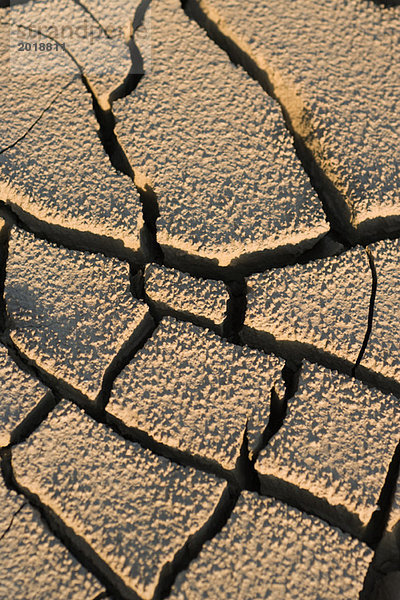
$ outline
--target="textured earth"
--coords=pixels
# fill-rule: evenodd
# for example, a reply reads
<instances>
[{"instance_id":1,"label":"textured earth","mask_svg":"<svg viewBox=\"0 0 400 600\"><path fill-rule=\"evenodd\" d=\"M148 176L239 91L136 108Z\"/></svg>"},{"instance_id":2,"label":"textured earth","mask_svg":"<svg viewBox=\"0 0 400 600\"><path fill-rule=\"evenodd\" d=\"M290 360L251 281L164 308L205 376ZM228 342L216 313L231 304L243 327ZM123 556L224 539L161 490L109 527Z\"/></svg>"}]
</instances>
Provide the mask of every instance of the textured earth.
<instances>
[{"instance_id":1,"label":"textured earth","mask_svg":"<svg viewBox=\"0 0 400 600\"><path fill-rule=\"evenodd\" d=\"M0 154L0 600L400 600L400 3L396 0L257 0L14 0L0 2L1 141Z\"/></svg>"}]
</instances>

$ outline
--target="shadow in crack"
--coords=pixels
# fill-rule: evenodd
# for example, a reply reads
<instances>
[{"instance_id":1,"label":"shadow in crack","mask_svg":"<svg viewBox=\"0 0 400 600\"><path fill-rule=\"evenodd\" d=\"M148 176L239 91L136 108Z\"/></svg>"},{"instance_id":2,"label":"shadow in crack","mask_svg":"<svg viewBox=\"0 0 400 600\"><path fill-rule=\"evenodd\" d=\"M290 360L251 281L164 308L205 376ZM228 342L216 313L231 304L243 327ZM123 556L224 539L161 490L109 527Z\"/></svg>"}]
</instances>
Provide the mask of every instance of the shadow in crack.
<instances>
[{"instance_id":1,"label":"shadow in crack","mask_svg":"<svg viewBox=\"0 0 400 600\"><path fill-rule=\"evenodd\" d=\"M381 7L382 8L388 8L393 7L400 6L400 0L372 0L374 4Z\"/></svg>"},{"instance_id":2,"label":"shadow in crack","mask_svg":"<svg viewBox=\"0 0 400 600\"><path fill-rule=\"evenodd\" d=\"M137 31L143 24L146 13L150 5L151 0L142 0L138 6L135 12L132 24L132 33L128 44L132 63L130 70L121 85L111 92L109 99L111 105L115 100L124 98L136 89L145 73L144 60L140 49L135 40L135 34Z\"/></svg>"},{"instance_id":3,"label":"shadow in crack","mask_svg":"<svg viewBox=\"0 0 400 600\"><path fill-rule=\"evenodd\" d=\"M4 8L8 7L22 4L26 4L32 0L0 0L0 8Z\"/></svg>"}]
</instances>

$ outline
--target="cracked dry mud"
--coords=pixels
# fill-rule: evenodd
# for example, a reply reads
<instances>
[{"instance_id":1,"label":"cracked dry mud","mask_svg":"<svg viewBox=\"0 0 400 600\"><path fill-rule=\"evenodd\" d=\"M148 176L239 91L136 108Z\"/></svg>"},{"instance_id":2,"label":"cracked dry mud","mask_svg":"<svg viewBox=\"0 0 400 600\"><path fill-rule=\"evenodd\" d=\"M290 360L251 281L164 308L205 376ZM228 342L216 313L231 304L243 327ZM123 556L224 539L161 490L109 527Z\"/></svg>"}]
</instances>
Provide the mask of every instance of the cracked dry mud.
<instances>
[{"instance_id":1,"label":"cracked dry mud","mask_svg":"<svg viewBox=\"0 0 400 600\"><path fill-rule=\"evenodd\" d=\"M37 600L265 600L400 600L400 318L399 77L400 2L381 0L309 0L241 2L237 0L26 0L0 4L1 147L0 152L0 600ZM18 51L20 41L30 43L30 50Z\"/></svg>"}]
</instances>

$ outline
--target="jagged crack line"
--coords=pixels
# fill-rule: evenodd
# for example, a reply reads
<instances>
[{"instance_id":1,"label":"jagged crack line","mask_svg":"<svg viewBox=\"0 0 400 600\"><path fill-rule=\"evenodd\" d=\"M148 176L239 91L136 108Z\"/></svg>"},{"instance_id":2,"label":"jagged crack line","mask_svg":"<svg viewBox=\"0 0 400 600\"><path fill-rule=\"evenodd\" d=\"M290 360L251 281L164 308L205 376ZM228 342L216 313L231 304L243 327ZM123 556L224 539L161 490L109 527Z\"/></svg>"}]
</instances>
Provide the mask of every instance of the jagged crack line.
<instances>
[{"instance_id":1,"label":"jagged crack line","mask_svg":"<svg viewBox=\"0 0 400 600\"><path fill-rule=\"evenodd\" d=\"M145 74L144 61L141 51L135 40L135 34L143 24L146 13L152 0L142 0L136 9L131 26L131 35L128 43L131 59L131 67L128 74L125 78L121 85L114 89L109 95L108 99L111 108L114 101L125 97L132 93L136 88Z\"/></svg>"},{"instance_id":2,"label":"jagged crack line","mask_svg":"<svg viewBox=\"0 0 400 600\"><path fill-rule=\"evenodd\" d=\"M138 267L142 267L144 263L155 262L159 264L164 264L162 253L157 245L152 257L148 256L147 260L135 258L135 252L126 247L121 240L107 236L103 236L89 231L72 229L40 219L21 209L17 209L8 204L4 198L0 198L0 215L11 223L43 240L73 250L94 253L101 253L107 256L130 262ZM179 268L179 264L170 266L187 273L192 277L206 279L212 279L225 282L228 286L232 281L232 277L236 277L235 281L242 281L243 277L242 272L235 272L235 268L231 269L222 268L217 274L195 264L185 266L184 270ZM156 231L155 223L158 213L156 196L148 187L145 191L139 186L135 187L141 195L150 198L144 221L152 230L152 234L148 233L148 237L152 237ZM311 261L333 255L337 256L345 252L347 248L328 254L324 251L310 256L308 251L300 255L294 260L279 262L277 266L269 267L262 271L267 271L271 268L282 268L295 264L306 264ZM124 164L111 157L112 151L106 152L107 156L115 169L134 180L133 170L128 163L125 154ZM260 271L249 271L245 276L250 276ZM85 88L90 92L84 81ZM104 139L102 134L99 139ZM238 340L234 343L241 344Z\"/></svg>"},{"instance_id":3,"label":"jagged crack line","mask_svg":"<svg viewBox=\"0 0 400 600\"><path fill-rule=\"evenodd\" d=\"M101 23L84 3L79 0L74 0L75 4L80 7L83 11L87 13L96 24L102 31L107 38L111 40L111 37L105 28Z\"/></svg>"},{"instance_id":4,"label":"jagged crack line","mask_svg":"<svg viewBox=\"0 0 400 600\"><path fill-rule=\"evenodd\" d=\"M116 120L112 110L112 104L115 100L123 98L133 92L144 75L144 61L140 50L135 41L135 33L143 24L146 13L152 0L141 0L135 12L132 23L132 33L128 44L130 51L132 64L130 71L120 86L116 87L108 96L108 105L104 105L97 97L89 83L83 75L84 82L92 97L94 111L100 128L100 137L105 151L109 158L112 165L118 171L130 177L138 192L142 203L145 227L141 234L141 240L145 255L149 260L163 264L164 258L162 250L157 241L156 219L160 216L157 196L149 181L139 175L137 171L131 164L121 144L115 131Z\"/></svg>"},{"instance_id":5,"label":"jagged crack line","mask_svg":"<svg viewBox=\"0 0 400 600\"><path fill-rule=\"evenodd\" d=\"M38 366L21 353L9 337L8 328L3 336L3 341L11 350L14 357L24 365L24 369L33 374L56 394L60 394L70 399L81 407L85 408L93 404L83 393L62 381L57 381L54 377ZM319 351L318 357L308 351L307 347L303 348L303 344L297 344L295 349L277 348L275 343L248 343L238 339L234 344L244 347L252 348L268 353L272 353L285 359L287 364L296 365L303 359L309 360L324 367L332 369L332 356ZM400 398L400 390L390 385L392 381L386 378L383 382L374 382L374 387L388 394L388 388L395 397ZM154 331L162 317L146 299L141 297L142 292L133 290L133 297L143 299L149 307L151 315L155 323ZM334 369L348 376L351 371L351 363L335 359ZM354 376L357 380L368 384L368 379L363 372ZM190 322L197 326L204 327L189 319L182 320L176 313L173 317L182 322ZM147 341L146 336L134 352L131 359ZM226 340L225 335L216 329L215 332L221 339ZM107 388L106 398L110 392ZM298 367L292 367L296 371ZM139 283L139 288L143 284Z\"/></svg>"},{"instance_id":6,"label":"jagged crack line","mask_svg":"<svg viewBox=\"0 0 400 600\"><path fill-rule=\"evenodd\" d=\"M135 12L135 13L132 25L133 29L133 32L136 32L142 25L144 21L144 18L149 7L151 3L151 0L141 0Z\"/></svg>"},{"instance_id":7,"label":"jagged crack line","mask_svg":"<svg viewBox=\"0 0 400 600\"><path fill-rule=\"evenodd\" d=\"M12 527L14 520L21 511L28 503L25 500L20 507L16 510L12 516L9 524L4 531L0 536L0 541L2 541L4 537L5 537Z\"/></svg>"},{"instance_id":8,"label":"jagged crack line","mask_svg":"<svg viewBox=\"0 0 400 600\"><path fill-rule=\"evenodd\" d=\"M99 137L105 152L109 159L111 164L117 171L130 178L138 193L142 204L142 211L144 224L144 228L141 232L141 247L144 254L149 261L153 261L162 264L164 260L163 253L157 241L156 228L156 221L159 215L159 211L157 195L149 183L145 178L138 176L138 174L132 166L121 144L115 131L116 120L111 107L104 108L84 73L80 74L84 84L92 99L93 109L95 116L99 126Z\"/></svg>"},{"instance_id":9,"label":"jagged crack line","mask_svg":"<svg viewBox=\"0 0 400 600\"><path fill-rule=\"evenodd\" d=\"M254 462L249 448L248 425L248 420L247 418L243 433L242 442L239 454L233 473L234 473L236 485L238 485L240 490L245 490L254 491L260 493L260 484L258 476L254 466Z\"/></svg>"},{"instance_id":10,"label":"jagged crack line","mask_svg":"<svg viewBox=\"0 0 400 600\"><path fill-rule=\"evenodd\" d=\"M216 460L195 454L164 443L157 440L144 430L134 426L128 426L119 418L108 412L99 414L94 411L92 406L82 407L93 418L106 424L118 435L128 441L138 444L145 450L149 450L154 454L158 456L169 460L181 466L193 468L204 473L211 474L225 480L234 485L239 483L236 481L237 473L236 469L228 470L221 466Z\"/></svg>"},{"instance_id":11,"label":"jagged crack line","mask_svg":"<svg viewBox=\"0 0 400 600\"><path fill-rule=\"evenodd\" d=\"M130 290L134 298L143 301L147 305L150 314L153 319L154 323L158 326L160 322L163 315L160 315L154 303L151 301L146 292L145 286L146 286L144 271L144 268L141 268L135 271L132 267L130 273Z\"/></svg>"},{"instance_id":12,"label":"jagged crack line","mask_svg":"<svg viewBox=\"0 0 400 600\"><path fill-rule=\"evenodd\" d=\"M3 338L4 344L8 347L10 354L18 365L26 372L32 375L37 379L52 392L55 398L65 398L72 401L81 407L94 404L94 401L89 399L85 394L65 381L56 377L48 372L42 367L37 364L33 359L28 358L15 344L10 337L8 331Z\"/></svg>"},{"instance_id":13,"label":"jagged crack line","mask_svg":"<svg viewBox=\"0 0 400 600\"><path fill-rule=\"evenodd\" d=\"M104 373L101 389L95 401L97 407L103 411L108 404L114 382L123 369L129 364L140 350L152 336L157 325L154 321L151 315L147 315L142 322L123 346L116 354Z\"/></svg>"},{"instance_id":14,"label":"jagged crack line","mask_svg":"<svg viewBox=\"0 0 400 600\"><path fill-rule=\"evenodd\" d=\"M376 296L377 286L377 273L373 255L370 249L368 247L366 250L369 262L372 278L372 284L370 300L368 319L367 329L365 335L359 354L352 370L352 376L355 377L355 373L357 368L360 364L362 360L364 354L372 331L373 324L374 308Z\"/></svg>"},{"instance_id":15,"label":"jagged crack line","mask_svg":"<svg viewBox=\"0 0 400 600\"><path fill-rule=\"evenodd\" d=\"M39 115L32 123L28 128L20 137L10 144L4 148L0 150L0 154L4 153L15 146L26 137L29 133L42 118L43 116L51 107L57 100L60 95L70 86L74 79L72 79L60 89L47 106L43 109Z\"/></svg>"},{"instance_id":16,"label":"jagged crack line","mask_svg":"<svg viewBox=\"0 0 400 600\"><path fill-rule=\"evenodd\" d=\"M311 515L322 518L334 526L352 535L358 539L365 539L360 520L344 507L340 507L340 518L337 518L337 507L333 507L313 494L277 478L273 477L265 479L256 471L249 456L247 440L245 434L237 463L232 471L228 471L213 460L198 456L157 441L146 432L134 427L128 427L119 419L101 409L91 401L83 400L75 393L71 393L63 387L59 389L57 382L53 381L52 393L58 398L62 397L74 403L93 419L97 422L107 425L116 434L126 440L135 443L157 455L173 462L178 465L191 467L204 473L211 474L223 479L235 489L257 491L262 496L276 498ZM49 387L47 378L39 375L39 379ZM27 371L32 373L32 368L29 364ZM254 474L257 474L258 482L254 481ZM259 492L259 482L261 482L261 489Z\"/></svg>"},{"instance_id":17,"label":"jagged crack line","mask_svg":"<svg viewBox=\"0 0 400 600\"><path fill-rule=\"evenodd\" d=\"M190 536L182 547L175 555L171 562L165 564L160 574L159 581L152 600L162 600L169 595L172 586L178 574L189 567L190 563L198 556L205 542L215 537L222 529L225 526L235 507L240 494L239 491L234 489L228 485L224 490L216 507L206 523L195 533Z\"/></svg>"},{"instance_id":18,"label":"jagged crack line","mask_svg":"<svg viewBox=\"0 0 400 600\"><path fill-rule=\"evenodd\" d=\"M242 276L239 280L229 281L225 281L229 296L226 309L226 315L222 325L223 336L229 341L236 344L240 342L239 333L243 326L245 319L247 307L247 284L245 278Z\"/></svg>"},{"instance_id":19,"label":"jagged crack line","mask_svg":"<svg viewBox=\"0 0 400 600\"><path fill-rule=\"evenodd\" d=\"M163 255L161 249L156 240L156 228L155 223L159 214L156 194L147 182L138 182L133 169L115 133L115 118L111 109L104 109L91 84L84 72L83 68L74 56L65 45L60 46L78 68L82 81L92 100L94 113L100 128L99 134L104 150L108 157L112 166L121 173L130 177L138 192L142 203L145 228L141 233L142 245L146 256L157 262L163 262ZM48 34L43 34L40 30L22 25L17 26L44 36L59 44L59 40ZM112 240L111 245L118 245L118 241ZM44 226L54 227L43 222ZM62 233L64 228L59 227ZM126 254L121 258L127 258ZM37 222L41 223L37 218Z\"/></svg>"},{"instance_id":20,"label":"jagged crack line","mask_svg":"<svg viewBox=\"0 0 400 600\"><path fill-rule=\"evenodd\" d=\"M212 474L225 480L235 489L255 491L264 497L271 497L276 498L295 508L301 510L310 515L321 518L336 527L358 539L364 540L364 533L362 524L358 516L352 513L344 506L331 506L327 500L320 498L309 492L278 478L261 476L255 468L249 455L247 437L245 432L239 458L232 472L223 469L218 463L200 456L194 455L187 451L183 451L155 440L147 433L134 427L128 427L119 419L106 412L105 420L101 415L101 422L105 422L114 432L127 440L135 443L159 456L167 459L181 466L188 466L205 473ZM86 411L92 418L96 418L89 406Z\"/></svg>"},{"instance_id":21,"label":"jagged crack line","mask_svg":"<svg viewBox=\"0 0 400 600\"><path fill-rule=\"evenodd\" d=\"M10 436L10 446L13 446L24 441L27 438L36 430L60 401L60 397L57 397L49 390L40 400L24 419L14 428Z\"/></svg>"},{"instance_id":22,"label":"jagged crack line","mask_svg":"<svg viewBox=\"0 0 400 600\"><path fill-rule=\"evenodd\" d=\"M269 443L273 436L275 436L283 425L287 412L288 401L292 398L297 391L302 367L302 363L294 363L290 361L286 361L282 371L282 378L285 384L285 392L282 399L276 391L275 386L272 387L270 394L270 415L266 427L257 440L252 452L251 459L254 466L260 453Z\"/></svg>"}]
</instances>

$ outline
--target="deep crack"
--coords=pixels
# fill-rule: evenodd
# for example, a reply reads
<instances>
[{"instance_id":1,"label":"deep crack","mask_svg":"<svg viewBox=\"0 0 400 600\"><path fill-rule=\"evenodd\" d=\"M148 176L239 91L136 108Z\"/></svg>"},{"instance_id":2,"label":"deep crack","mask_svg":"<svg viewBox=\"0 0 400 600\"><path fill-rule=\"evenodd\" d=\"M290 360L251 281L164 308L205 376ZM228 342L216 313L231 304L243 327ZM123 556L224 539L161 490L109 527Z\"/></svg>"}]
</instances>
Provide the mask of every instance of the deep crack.
<instances>
[{"instance_id":1,"label":"deep crack","mask_svg":"<svg viewBox=\"0 0 400 600\"><path fill-rule=\"evenodd\" d=\"M161 600L167 597L178 574L182 571L188 568L189 564L198 556L205 542L215 537L222 529L227 522L234 509L240 494L235 488L227 485L221 496L219 501L208 521L194 534L190 536L182 547L175 555L172 561L164 566L161 572L158 584L152 600Z\"/></svg>"},{"instance_id":2,"label":"deep crack","mask_svg":"<svg viewBox=\"0 0 400 600\"><path fill-rule=\"evenodd\" d=\"M0 228L0 335L3 335L6 327L7 321L7 311L5 297L5 291L4 289L6 277L6 267L8 255L8 246L10 230L5 220L6 225L2 228Z\"/></svg>"},{"instance_id":3,"label":"deep crack","mask_svg":"<svg viewBox=\"0 0 400 600\"><path fill-rule=\"evenodd\" d=\"M227 305L227 310L225 319L222 326L223 336L229 341L236 344L240 343L239 333L243 326L246 314L247 300L247 287L245 278L241 278L240 280L226 282L229 295L229 299Z\"/></svg>"},{"instance_id":4,"label":"deep crack","mask_svg":"<svg viewBox=\"0 0 400 600\"><path fill-rule=\"evenodd\" d=\"M369 262L370 270L371 268L372 284L367 327L365 335L359 354L352 370L352 376L355 377L357 367L359 366L362 360L364 354L367 347L370 336L372 331L374 311L374 307L375 303L377 287L377 274L373 255L370 249L368 247L366 250Z\"/></svg>"},{"instance_id":5,"label":"deep crack","mask_svg":"<svg viewBox=\"0 0 400 600\"><path fill-rule=\"evenodd\" d=\"M260 453L267 445L272 438L280 429L283 425L287 410L288 402L294 395L297 392L302 365L301 363L295 363L287 360L281 374L285 384L285 392L283 397L279 397L274 386L271 390L270 399L270 414L267 425L258 440L252 452L252 463L255 464Z\"/></svg>"},{"instance_id":6,"label":"deep crack","mask_svg":"<svg viewBox=\"0 0 400 600\"><path fill-rule=\"evenodd\" d=\"M388 469L385 480L377 504L378 508L373 513L368 524L367 524L363 538L366 543L372 547L376 548L385 532L393 503L398 483L400 471L400 441L397 445Z\"/></svg>"},{"instance_id":7,"label":"deep crack","mask_svg":"<svg viewBox=\"0 0 400 600\"><path fill-rule=\"evenodd\" d=\"M118 99L122 99L133 92L139 84L142 78L145 74L145 67L143 57L140 49L135 40L135 34L139 28L143 25L144 19L151 2L151 0L141 0L136 9L132 23L130 40L128 44L130 52L132 65L130 71L121 85L116 88L109 96L109 101L112 107L112 103Z\"/></svg>"}]
</instances>

